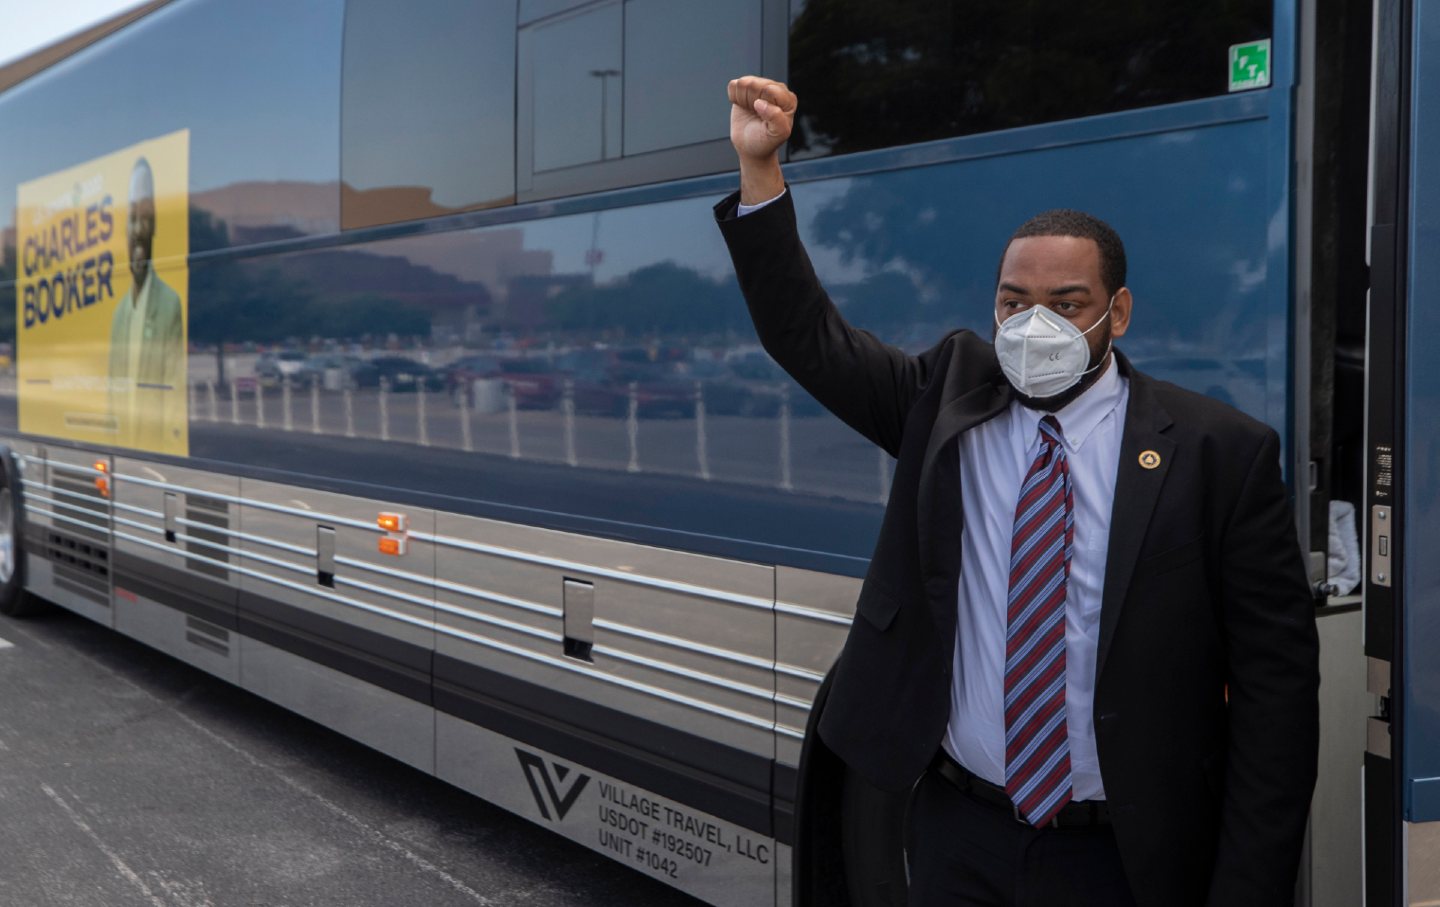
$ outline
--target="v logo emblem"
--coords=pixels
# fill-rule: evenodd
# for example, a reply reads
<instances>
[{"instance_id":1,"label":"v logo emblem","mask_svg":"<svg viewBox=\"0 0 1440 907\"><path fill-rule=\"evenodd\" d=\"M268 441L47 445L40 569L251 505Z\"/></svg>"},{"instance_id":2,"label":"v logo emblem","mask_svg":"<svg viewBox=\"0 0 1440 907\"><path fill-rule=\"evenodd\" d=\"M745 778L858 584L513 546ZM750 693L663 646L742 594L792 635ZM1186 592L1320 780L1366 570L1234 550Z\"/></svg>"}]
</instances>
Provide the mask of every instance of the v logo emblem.
<instances>
[{"instance_id":1,"label":"v logo emblem","mask_svg":"<svg viewBox=\"0 0 1440 907\"><path fill-rule=\"evenodd\" d=\"M567 789L562 795L560 788L571 774L571 767L558 763L552 763L553 773L539 756L516 748L516 753L541 815L548 821L552 820L551 809L555 812L554 820L563 820L578 799L591 777L576 771Z\"/></svg>"}]
</instances>

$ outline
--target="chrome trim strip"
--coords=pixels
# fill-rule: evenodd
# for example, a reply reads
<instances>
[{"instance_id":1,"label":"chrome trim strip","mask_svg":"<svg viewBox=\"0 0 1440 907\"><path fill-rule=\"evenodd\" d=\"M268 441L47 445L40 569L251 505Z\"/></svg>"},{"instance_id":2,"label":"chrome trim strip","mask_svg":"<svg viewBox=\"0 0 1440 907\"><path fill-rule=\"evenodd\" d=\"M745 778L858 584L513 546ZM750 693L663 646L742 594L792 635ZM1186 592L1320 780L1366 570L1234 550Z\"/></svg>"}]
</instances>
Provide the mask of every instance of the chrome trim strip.
<instances>
[{"instance_id":1,"label":"chrome trim strip","mask_svg":"<svg viewBox=\"0 0 1440 907\"><path fill-rule=\"evenodd\" d=\"M147 516L161 520L165 519L163 513L146 508L118 501L111 500L111 507L140 515Z\"/></svg>"},{"instance_id":2,"label":"chrome trim strip","mask_svg":"<svg viewBox=\"0 0 1440 907\"><path fill-rule=\"evenodd\" d=\"M177 491L248 507L302 517L308 520L327 523L334 523L364 529L378 533L384 532L375 523L362 521L323 512L285 506L172 483L163 483L127 474L111 473L115 479L160 489Z\"/></svg>"},{"instance_id":3,"label":"chrome trim strip","mask_svg":"<svg viewBox=\"0 0 1440 907\"><path fill-rule=\"evenodd\" d=\"M776 693L773 698L777 704L794 708L805 711L809 711L813 705L813 700L802 700L784 694Z\"/></svg>"},{"instance_id":4,"label":"chrome trim strip","mask_svg":"<svg viewBox=\"0 0 1440 907\"><path fill-rule=\"evenodd\" d=\"M423 607L433 609L435 604L433 598L426 598L336 574L334 583L341 585L383 596L389 596ZM305 572L313 573L313 569Z\"/></svg>"},{"instance_id":5,"label":"chrome trim strip","mask_svg":"<svg viewBox=\"0 0 1440 907\"><path fill-rule=\"evenodd\" d=\"M468 611L439 603L436 608L448 615L460 617L534 636L553 644L563 642L563 634L541 628L529 626L479 612ZM437 621L437 630L443 632L453 630L457 633L467 632Z\"/></svg>"},{"instance_id":6,"label":"chrome trim strip","mask_svg":"<svg viewBox=\"0 0 1440 907\"><path fill-rule=\"evenodd\" d=\"M260 572L243 566L224 563L195 553L186 553L189 558L209 563L219 568L232 571L303 593L307 593L343 606L349 606L374 614L426 629L434 629L433 622L425 620L329 592L324 587L312 588ZM116 537L159 550L169 550L163 545L127 533L115 532Z\"/></svg>"},{"instance_id":7,"label":"chrome trim strip","mask_svg":"<svg viewBox=\"0 0 1440 907\"><path fill-rule=\"evenodd\" d=\"M434 582L432 577L407 571L389 567L337 554L335 560L337 565L348 566L364 570L408 582L429 585Z\"/></svg>"},{"instance_id":8,"label":"chrome trim strip","mask_svg":"<svg viewBox=\"0 0 1440 907\"><path fill-rule=\"evenodd\" d=\"M101 526L91 522L91 528L101 528L110 521L112 515L102 510L98 510L43 496L27 496L27 502L39 502L66 509L73 512L84 513L99 521Z\"/></svg>"},{"instance_id":9,"label":"chrome trim strip","mask_svg":"<svg viewBox=\"0 0 1440 907\"><path fill-rule=\"evenodd\" d=\"M78 466L60 461L39 458L29 454L24 454L21 458L35 464L86 475L92 477L101 473L92 466Z\"/></svg>"},{"instance_id":10,"label":"chrome trim strip","mask_svg":"<svg viewBox=\"0 0 1440 907\"><path fill-rule=\"evenodd\" d=\"M603 656L636 664L751 697L767 701L771 701L775 695L773 691L734 681L664 662L620 650L607 648L603 650Z\"/></svg>"},{"instance_id":11,"label":"chrome trim strip","mask_svg":"<svg viewBox=\"0 0 1440 907\"><path fill-rule=\"evenodd\" d=\"M805 735L803 731L798 731L777 723L775 726L775 732L780 735L803 741L805 739Z\"/></svg>"},{"instance_id":12,"label":"chrome trim strip","mask_svg":"<svg viewBox=\"0 0 1440 907\"><path fill-rule=\"evenodd\" d=\"M277 540L242 532L231 528L180 518L178 523L221 533L230 537L263 545L285 551L305 557L312 558L316 556L315 550ZM241 549L232 549L238 551Z\"/></svg>"},{"instance_id":13,"label":"chrome trim strip","mask_svg":"<svg viewBox=\"0 0 1440 907\"><path fill-rule=\"evenodd\" d=\"M788 676L812 682L818 685L824 681L824 675L819 673L795 666L784 663L776 662L774 667L777 672Z\"/></svg>"},{"instance_id":14,"label":"chrome trim strip","mask_svg":"<svg viewBox=\"0 0 1440 907\"><path fill-rule=\"evenodd\" d=\"M708 646L680 638L645 630L613 621L596 618L592 624L597 628L683 650L712 656L727 661L768 670L772 669L773 665L769 660L717 647Z\"/></svg>"},{"instance_id":15,"label":"chrome trim strip","mask_svg":"<svg viewBox=\"0 0 1440 907\"><path fill-rule=\"evenodd\" d=\"M554 667L560 667L570 672L637 691L647 695L768 731L776 728L774 722L677 694L633 680L603 673L597 669L583 666L582 662L570 660L562 661L482 637L443 627L437 627L437 631L481 645Z\"/></svg>"},{"instance_id":16,"label":"chrome trim strip","mask_svg":"<svg viewBox=\"0 0 1440 907\"><path fill-rule=\"evenodd\" d=\"M832 624L849 627L853 619L839 615L781 601L776 601L774 609L779 613Z\"/></svg>"},{"instance_id":17,"label":"chrome trim strip","mask_svg":"<svg viewBox=\"0 0 1440 907\"><path fill-rule=\"evenodd\" d=\"M103 531L103 527L97 527L94 523L78 520L72 517L54 513L37 508L32 507L28 507L27 512L49 517L51 519L73 524L92 532Z\"/></svg>"},{"instance_id":18,"label":"chrome trim strip","mask_svg":"<svg viewBox=\"0 0 1440 907\"><path fill-rule=\"evenodd\" d=\"M646 586L772 612L774 605L772 599L728 592L676 581L665 580L543 555L533 555L518 551L452 537L411 531L410 538L478 553L489 554L513 560L599 576L631 584Z\"/></svg>"},{"instance_id":19,"label":"chrome trim strip","mask_svg":"<svg viewBox=\"0 0 1440 907\"><path fill-rule=\"evenodd\" d=\"M113 523L151 532L163 534L163 529L154 525L142 523L125 517L116 516L112 516Z\"/></svg>"},{"instance_id":20,"label":"chrome trim strip","mask_svg":"<svg viewBox=\"0 0 1440 907\"><path fill-rule=\"evenodd\" d=\"M39 489L46 493L55 494L86 501L96 501L109 504L111 499L92 493L83 493L54 486L48 483L41 483L34 480L22 479L22 485L34 489Z\"/></svg>"},{"instance_id":21,"label":"chrome trim strip","mask_svg":"<svg viewBox=\"0 0 1440 907\"><path fill-rule=\"evenodd\" d=\"M497 593L481 590L450 581L437 578L434 582L437 588L462 594L479 599L558 619L563 618L562 609ZM451 609L453 613L469 613L456 609ZM437 607L441 606L437 598Z\"/></svg>"}]
</instances>

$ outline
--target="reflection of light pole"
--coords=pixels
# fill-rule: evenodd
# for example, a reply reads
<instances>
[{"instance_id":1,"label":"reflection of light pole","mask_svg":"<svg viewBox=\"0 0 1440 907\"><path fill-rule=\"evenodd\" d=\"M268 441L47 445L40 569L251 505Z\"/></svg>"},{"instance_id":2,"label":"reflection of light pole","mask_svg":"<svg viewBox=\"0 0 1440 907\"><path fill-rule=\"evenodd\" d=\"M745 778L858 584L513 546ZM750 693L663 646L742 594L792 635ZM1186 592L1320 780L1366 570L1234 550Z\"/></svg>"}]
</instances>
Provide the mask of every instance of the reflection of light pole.
<instances>
[{"instance_id":1,"label":"reflection of light pole","mask_svg":"<svg viewBox=\"0 0 1440 907\"><path fill-rule=\"evenodd\" d=\"M599 79L602 87L602 109L601 132L602 144L600 160L605 160L608 152L608 78L612 76L621 76L621 70L611 68L590 70L589 74Z\"/></svg>"}]
</instances>

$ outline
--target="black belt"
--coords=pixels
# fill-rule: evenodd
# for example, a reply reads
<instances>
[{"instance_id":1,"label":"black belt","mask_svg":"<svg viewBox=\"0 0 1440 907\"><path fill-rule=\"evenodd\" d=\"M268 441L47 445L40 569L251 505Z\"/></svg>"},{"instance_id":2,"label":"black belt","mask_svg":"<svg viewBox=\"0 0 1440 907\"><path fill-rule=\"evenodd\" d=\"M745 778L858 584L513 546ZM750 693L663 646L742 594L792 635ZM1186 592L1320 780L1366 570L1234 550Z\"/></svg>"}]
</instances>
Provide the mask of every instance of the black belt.
<instances>
[{"instance_id":1,"label":"black belt","mask_svg":"<svg viewBox=\"0 0 1440 907\"><path fill-rule=\"evenodd\" d=\"M958 763L942 747L931 764L931 769L957 788L983 803L1002 809L1011 815L1021 824L1030 824L1020 813L1003 788L978 777ZM1111 824L1107 802L1103 800L1089 800L1068 802L1050 823L1050 827L1069 827L1103 825Z\"/></svg>"}]
</instances>

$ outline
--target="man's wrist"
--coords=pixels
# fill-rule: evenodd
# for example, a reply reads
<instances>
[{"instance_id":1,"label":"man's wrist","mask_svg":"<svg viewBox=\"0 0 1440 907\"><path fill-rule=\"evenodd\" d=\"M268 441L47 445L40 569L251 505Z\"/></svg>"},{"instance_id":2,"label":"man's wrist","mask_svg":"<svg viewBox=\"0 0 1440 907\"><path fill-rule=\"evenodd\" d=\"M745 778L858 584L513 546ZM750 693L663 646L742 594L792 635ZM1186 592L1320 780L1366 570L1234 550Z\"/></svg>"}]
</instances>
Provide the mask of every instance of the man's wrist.
<instances>
[{"instance_id":1,"label":"man's wrist","mask_svg":"<svg viewBox=\"0 0 1440 907\"><path fill-rule=\"evenodd\" d=\"M740 169L740 203L749 206L759 205L774 198L783 193L785 186L784 179L777 154L766 159L758 161L742 159Z\"/></svg>"}]
</instances>

